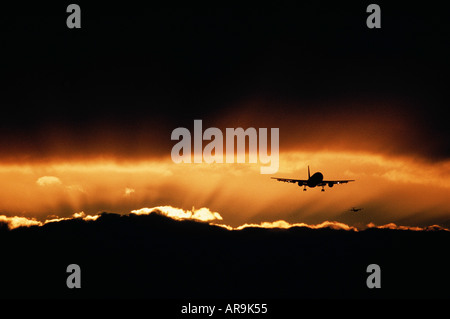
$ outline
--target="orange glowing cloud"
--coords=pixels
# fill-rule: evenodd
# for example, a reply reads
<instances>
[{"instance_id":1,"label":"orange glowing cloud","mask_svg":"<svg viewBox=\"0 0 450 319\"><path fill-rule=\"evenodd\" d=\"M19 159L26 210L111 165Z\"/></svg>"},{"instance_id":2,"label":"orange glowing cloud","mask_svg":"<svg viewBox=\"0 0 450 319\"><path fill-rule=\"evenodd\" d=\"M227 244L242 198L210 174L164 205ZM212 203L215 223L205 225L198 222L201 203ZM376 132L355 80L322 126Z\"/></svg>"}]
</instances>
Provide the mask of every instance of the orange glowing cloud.
<instances>
[{"instance_id":1,"label":"orange glowing cloud","mask_svg":"<svg viewBox=\"0 0 450 319\"><path fill-rule=\"evenodd\" d=\"M88 221L92 221L97 219L100 215L86 215L83 211L78 213L74 213L71 217L55 217L50 219L46 219L46 220L42 222L37 220L33 218L14 216L10 216L0 215L0 223L4 223L7 224L9 229L14 229L20 227L38 226L42 226L49 223L62 221L65 220L75 219L79 218Z\"/></svg>"},{"instance_id":2,"label":"orange glowing cloud","mask_svg":"<svg viewBox=\"0 0 450 319\"><path fill-rule=\"evenodd\" d=\"M43 176L39 178L38 178L36 182L39 186L60 185L62 184L61 180L57 177L53 176Z\"/></svg>"},{"instance_id":3,"label":"orange glowing cloud","mask_svg":"<svg viewBox=\"0 0 450 319\"><path fill-rule=\"evenodd\" d=\"M400 230L421 231L433 231L437 230L450 231L450 230L446 228L439 225L434 225L423 227L402 226L396 225L395 223L391 223L384 225L377 226L372 223L368 223L367 228L389 229L394 230Z\"/></svg>"},{"instance_id":4,"label":"orange glowing cloud","mask_svg":"<svg viewBox=\"0 0 450 319\"><path fill-rule=\"evenodd\" d=\"M20 227L24 227L35 226L35 225L40 226L44 223L38 221L34 218L23 217L15 216L11 216L11 217L3 215L0 215L0 221L1 223L5 223L7 224L9 229L12 229Z\"/></svg>"},{"instance_id":5,"label":"orange glowing cloud","mask_svg":"<svg viewBox=\"0 0 450 319\"><path fill-rule=\"evenodd\" d=\"M338 230L357 231L357 228L339 222L333 221L325 221L319 224L314 225L310 225L305 223L294 223L292 224L282 220L271 222L263 222L259 224L245 224L237 227L233 227L226 225L219 225L231 230L241 230L249 227L264 228L275 228L288 229L294 227L306 227L312 229L328 228Z\"/></svg>"},{"instance_id":6,"label":"orange glowing cloud","mask_svg":"<svg viewBox=\"0 0 450 319\"><path fill-rule=\"evenodd\" d=\"M216 220L222 220L222 217L219 213L210 211L209 209L204 207L199 209L185 210L180 208L176 208L171 206L157 206L159 207L147 208L143 208L136 210L132 210L131 213L138 215L146 215L151 213L158 212L163 215L177 220L189 219L194 220L206 222Z\"/></svg>"},{"instance_id":7,"label":"orange glowing cloud","mask_svg":"<svg viewBox=\"0 0 450 319\"><path fill-rule=\"evenodd\" d=\"M246 228L288 229L294 227L304 227L312 229L318 229L327 228L335 230L356 231L373 228L396 230L425 231L450 231L449 229L438 225L423 227L399 226L393 223L377 226L371 222L361 229L336 221L325 221L318 224L296 223L290 223L283 220L279 220L271 222L262 222L258 224L254 223L247 223L236 227L216 222L223 219L219 213L213 212L209 209L205 207L198 209L186 210L166 205L150 208L143 208L131 211L130 214L140 215L159 214L175 220L191 220L206 223L224 228L228 230L242 230ZM32 218L14 216L8 217L4 215L0 215L0 223L6 223L9 229L13 229L21 227L42 226L51 223L74 219L82 219L86 221L96 221L101 215L86 215L84 212L74 213L71 217L59 217L55 216L42 222Z\"/></svg>"}]
</instances>

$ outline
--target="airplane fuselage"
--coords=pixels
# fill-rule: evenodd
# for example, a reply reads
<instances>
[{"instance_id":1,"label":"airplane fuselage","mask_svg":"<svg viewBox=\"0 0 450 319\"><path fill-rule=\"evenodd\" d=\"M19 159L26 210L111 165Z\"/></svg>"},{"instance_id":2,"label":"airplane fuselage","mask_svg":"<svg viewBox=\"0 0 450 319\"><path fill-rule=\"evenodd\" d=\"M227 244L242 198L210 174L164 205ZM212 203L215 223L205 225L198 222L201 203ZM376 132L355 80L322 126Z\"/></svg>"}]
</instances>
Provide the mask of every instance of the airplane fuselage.
<instances>
[{"instance_id":1,"label":"airplane fuselage","mask_svg":"<svg viewBox=\"0 0 450 319\"><path fill-rule=\"evenodd\" d=\"M323 181L323 174L319 172L316 172L308 179L307 184L308 187L313 188L315 187ZM300 183L299 186L301 186Z\"/></svg>"}]
</instances>

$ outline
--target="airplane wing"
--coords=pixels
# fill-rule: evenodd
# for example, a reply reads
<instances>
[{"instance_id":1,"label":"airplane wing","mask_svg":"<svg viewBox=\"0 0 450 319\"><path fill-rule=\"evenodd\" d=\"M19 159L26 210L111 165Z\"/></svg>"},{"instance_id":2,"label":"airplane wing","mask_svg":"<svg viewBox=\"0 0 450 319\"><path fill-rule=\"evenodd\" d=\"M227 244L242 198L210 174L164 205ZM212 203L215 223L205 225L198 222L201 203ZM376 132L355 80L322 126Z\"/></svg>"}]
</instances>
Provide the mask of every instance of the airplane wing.
<instances>
[{"instance_id":1,"label":"airplane wing","mask_svg":"<svg viewBox=\"0 0 450 319\"><path fill-rule=\"evenodd\" d=\"M317 185L319 186L332 185L339 184L343 184L354 181L356 180L347 180L331 181L327 181L325 180L323 181L319 184Z\"/></svg>"},{"instance_id":2,"label":"airplane wing","mask_svg":"<svg viewBox=\"0 0 450 319\"><path fill-rule=\"evenodd\" d=\"M280 178L272 177L272 179L276 179L278 181L286 182L291 183L295 183L301 185L307 185L307 180L290 179L286 178Z\"/></svg>"}]
</instances>

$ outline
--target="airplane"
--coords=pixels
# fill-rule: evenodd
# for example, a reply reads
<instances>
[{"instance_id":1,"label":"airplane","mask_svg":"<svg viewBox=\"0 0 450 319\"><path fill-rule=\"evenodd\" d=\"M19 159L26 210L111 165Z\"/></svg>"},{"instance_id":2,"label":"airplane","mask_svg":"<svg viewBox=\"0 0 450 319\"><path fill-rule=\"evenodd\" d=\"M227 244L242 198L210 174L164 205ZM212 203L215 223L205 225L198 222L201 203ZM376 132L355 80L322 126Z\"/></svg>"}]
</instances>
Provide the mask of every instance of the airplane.
<instances>
[{"instance_id":1,"label":"airplane","mask_svg":"<svg viewBox=\"0 0 450 319\"><path fill-rule=\"evenodd\" d=\"M333 187L336 184L342 184L354 181L355 180L347 180L331 181L323 180L323 175L321 172L317 172L310 176L310 169L308 165L308 180L303 180L283 178L272 177L272 179L276 179L278 181L286 182L290 183L294 183L298 184L299 187L304 186L303 191L306 191L306 186L313 188L317 186L321 186L322 188L321 192L324 192L324 188L327 184L329 187Z\"/></svg>"},{"instance_id":2,"label":"airplane","mask_svg":"<svg viewBox=\"0 0 450 319\"><path fill-rule=\"evenodd\" d=\"M348 210L352 212L357 212L362 210L364 208L360 208L352 207L352 208Z\"/></svg>"}]
</instances>

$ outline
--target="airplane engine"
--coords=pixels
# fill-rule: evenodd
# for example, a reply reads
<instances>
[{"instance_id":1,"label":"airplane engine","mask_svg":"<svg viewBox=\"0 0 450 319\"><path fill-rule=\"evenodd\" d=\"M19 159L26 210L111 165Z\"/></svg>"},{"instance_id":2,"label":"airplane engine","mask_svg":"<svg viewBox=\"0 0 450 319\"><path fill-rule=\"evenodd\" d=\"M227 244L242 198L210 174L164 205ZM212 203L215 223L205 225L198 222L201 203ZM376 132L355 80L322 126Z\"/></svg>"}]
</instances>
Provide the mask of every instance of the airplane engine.
<instances>
[{"instance_id":1,"label":"airplane engine","mask_svg":"<svg viewBox=\"0 0 450 319\"><path fill-rule=\"evenodd\" d=\"M330 188L334 186L334 183L328 183L328 185Z\"/></svg>"}]
</instances>

